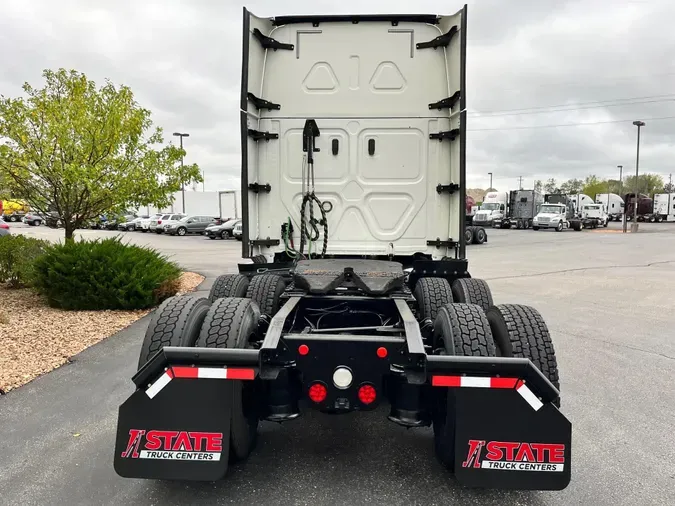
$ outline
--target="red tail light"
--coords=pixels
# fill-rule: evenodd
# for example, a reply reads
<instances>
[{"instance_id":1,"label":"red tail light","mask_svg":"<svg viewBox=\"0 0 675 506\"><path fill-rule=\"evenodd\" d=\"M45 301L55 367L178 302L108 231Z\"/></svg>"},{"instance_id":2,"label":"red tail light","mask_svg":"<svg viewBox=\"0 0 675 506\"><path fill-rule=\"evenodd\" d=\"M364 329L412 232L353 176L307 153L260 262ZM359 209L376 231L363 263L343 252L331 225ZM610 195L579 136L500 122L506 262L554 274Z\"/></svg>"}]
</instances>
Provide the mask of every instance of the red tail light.
<instances>
[{"instance_id":1,"label":"red tail light","mask_svg":"<svg viewBox=\"0 0 675 506\"><path fill-rule=\"evenodd\" d=\"M318 382L311 385L308 392L309 397L313 402L317 403L321 403L326 399L327 395L327 388L321 383Z\"/></svg>"},{"instance_id":2,"label":"red tail light","mask_svg":"<svg viewBox=\"0 0 675 506\"><path fill-rule=\"evenodd\" d=\"M157 223L157 224L161 224L162 222L162 220L158 220Z\"/></svg>"},{"instance_id":3,"label":"red tail light","mask_svg":"<svg viewBox=\"0 0 675 506\"><path fill-rule=\"evenodd\" d=\"M359 388L358 393L358 397L361 402L366 405L372 404L376 400L377 394L375 387L369 384L364 384Z\"/></svg>"}]
</instances>

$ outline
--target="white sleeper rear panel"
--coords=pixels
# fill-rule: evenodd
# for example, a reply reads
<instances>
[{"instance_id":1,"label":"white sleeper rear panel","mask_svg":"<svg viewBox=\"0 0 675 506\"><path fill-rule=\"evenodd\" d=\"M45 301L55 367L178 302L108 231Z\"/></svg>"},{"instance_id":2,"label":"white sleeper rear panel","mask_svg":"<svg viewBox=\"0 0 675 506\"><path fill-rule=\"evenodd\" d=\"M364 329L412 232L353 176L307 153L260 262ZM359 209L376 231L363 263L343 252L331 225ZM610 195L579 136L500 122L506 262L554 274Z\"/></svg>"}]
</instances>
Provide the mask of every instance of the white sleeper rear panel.
<instances>
[{"instance_id":1,"label":"white sleeper rear panel","mask_svg":"<svg viewBox=\"0 0 675 506\"><path fill-rule=\"evenodd\" d=\"M320 131L313 160L317 198L332 203L333 209L328 214L328 253L339 255L410 255L421 251L438 258L455 252L426 245L428 240L459 240L460 192L437 194L437 184L460 183L460 140L430 140L431 133L459 128L459 100L452 109L429 109L429 104L451 96L460 89L460 33L455 34L447 48L417 49L414 44L434 39L462 21L459 13L434 25L424 23L348 22L297 23L273 28L270 21L251 17L250 32L255 27L279 42L295 45L293 50L265 50L261 55L259 41L251 35L249 42L248 90L258 97L281 105L280 110L257 110L250 101L242 106L247 128L278 134L278 140L246 140L248 183L271 184L270 193L248 194L248 239L280 239L282 223L292 219L296 248L300 241L300 207L303 195L303 128L307 119L314 119ZM254 247L250 254L272 254L285 248L281 246ZM333 154L333 140L338 142L338 152ZM369 153L369 142L374 142L374 153ZM312 251L320 250L322 237Z\"/></svg>"}]
</instances>

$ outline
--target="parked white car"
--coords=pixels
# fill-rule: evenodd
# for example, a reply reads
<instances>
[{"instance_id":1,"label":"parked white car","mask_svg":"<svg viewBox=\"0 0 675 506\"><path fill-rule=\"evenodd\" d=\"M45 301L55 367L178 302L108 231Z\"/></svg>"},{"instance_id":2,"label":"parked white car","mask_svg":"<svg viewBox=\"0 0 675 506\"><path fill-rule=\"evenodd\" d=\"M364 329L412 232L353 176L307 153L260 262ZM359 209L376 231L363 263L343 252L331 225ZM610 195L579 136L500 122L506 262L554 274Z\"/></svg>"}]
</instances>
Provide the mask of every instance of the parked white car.
<instances>
[{"instance_id":1,"label":"parked white car","mask_svg":"<svg viewBox=\"0 0 675 506\"><path fill-rule=\"evenodd\" d=\"M136 229L141 231L144 232L148 232L150 227L151 221L153 220L157 220L163 216L163 213L157 213L155 214L150 216L146 218L141 219L138 224L136 228Z\"/></svg>"},{"instance_id":2,"label":"parked white car","mask_svg":"<svg viewBox=\"0 0 675 506\"><path fill-rule=\"evenodd\" d=\"M162 233L167 231L172 225L176 225L179 221L187 216L185 214L177 213L176 214L164 215L158 222L157 228L155 230L156 233Z\"/></svg>"},{"instance_id":3,"label":"parked white car","mask_svg":"<svg viewBox=\"0 0 675 506\"><path fill-rule=\"evenodd\" d=\"M240 222L236 224L233 230L233 234L234 238L240 241L242 240L243 231L242 228L243 226L241 220Z\"/></svg>"}]
</instances>

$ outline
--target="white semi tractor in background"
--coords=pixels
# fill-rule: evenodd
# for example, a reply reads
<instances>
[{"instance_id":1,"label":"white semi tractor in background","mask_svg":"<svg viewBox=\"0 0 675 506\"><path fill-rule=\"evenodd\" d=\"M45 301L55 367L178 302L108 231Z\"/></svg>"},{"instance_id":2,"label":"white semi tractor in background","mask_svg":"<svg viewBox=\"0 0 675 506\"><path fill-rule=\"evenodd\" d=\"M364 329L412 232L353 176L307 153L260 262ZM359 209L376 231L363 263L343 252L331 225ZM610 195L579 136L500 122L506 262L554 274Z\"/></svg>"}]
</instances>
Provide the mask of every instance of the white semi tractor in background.
<instances>
[{"instance_id":1,"label":"white semi tractor in background","mask_svg":"<svg viewBox=\"0 0 675 506\"><path fill-rule=\"evenodd\" d=\"M479 209L475 214L473 218L473 225L487 227L491 227L495 219L496 220L502 220L506 214L506 207L508 202L509 194L508 192L487 192Z\"/></svg>"},{"instance_id":2,"label":"white semi tractor in background","mask_svg":"<svg viewBox=\"0 0 675 506\"><path fill-rule=\"evenodd\" d=\"M595 203L604 205L610 221L622 221L624 212L624 200L619 194L612 193L595 194Z\"/></svg>"}]
</instances>

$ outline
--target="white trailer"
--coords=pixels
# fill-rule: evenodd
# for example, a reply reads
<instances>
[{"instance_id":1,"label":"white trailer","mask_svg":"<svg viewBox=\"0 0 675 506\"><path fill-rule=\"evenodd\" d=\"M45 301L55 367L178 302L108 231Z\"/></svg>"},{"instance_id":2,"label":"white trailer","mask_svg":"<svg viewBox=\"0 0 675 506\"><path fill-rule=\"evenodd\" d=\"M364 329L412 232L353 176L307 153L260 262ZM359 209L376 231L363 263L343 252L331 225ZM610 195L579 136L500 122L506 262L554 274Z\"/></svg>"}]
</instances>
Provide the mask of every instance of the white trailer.
<instances>
[{"instance_id":1,"label":"white trailer","mask_svg":"<svg viewBox=\"0 0 675 506\"><path fill-rule=\"evenodd\" d=\"M614 193L595 194L595 203L604 205L610 221L621 221L624 213L624 201L622 197Z\"/></svg>"},{"instance_id":2,"label":"white trailer","mask_svg":"<svg viewBox=\"0 0 675 506\"><path fill-rule=\"evenodd\" d=\"M158 213L184 213L188 215L202 215L222 218L237 217L237 207L239 200L236 191L208 191L204 192L200 191L185 190L185 208L183 208L183 191L175 192L172 196L172 202L168 206L161 208L157 208L153 206L142 207L139 211L141 214L152 215ZM223 200L228 204L223 207ZM224 199L223 194L229 195Z\"/></svg>"},{"instance_id":3,"label":"white trailer","mask_svg":"<svg viewBox=\"0 0 675 506\"><path fill-rule=\"evenodd\" d=\"M675 221L675 193L664 193L660 194L655 194L653 204L653 212L657 222L666 221Z\"/></svg>"}]
</instances>

